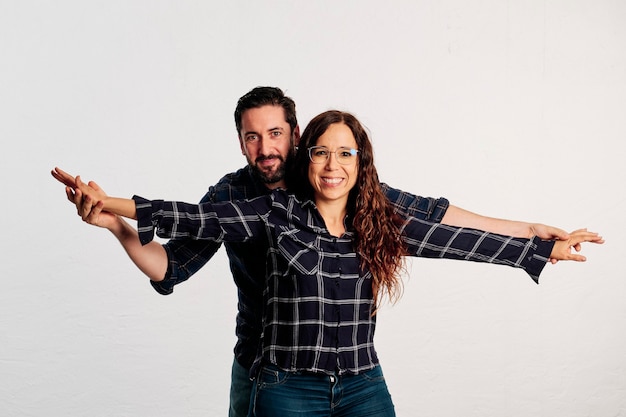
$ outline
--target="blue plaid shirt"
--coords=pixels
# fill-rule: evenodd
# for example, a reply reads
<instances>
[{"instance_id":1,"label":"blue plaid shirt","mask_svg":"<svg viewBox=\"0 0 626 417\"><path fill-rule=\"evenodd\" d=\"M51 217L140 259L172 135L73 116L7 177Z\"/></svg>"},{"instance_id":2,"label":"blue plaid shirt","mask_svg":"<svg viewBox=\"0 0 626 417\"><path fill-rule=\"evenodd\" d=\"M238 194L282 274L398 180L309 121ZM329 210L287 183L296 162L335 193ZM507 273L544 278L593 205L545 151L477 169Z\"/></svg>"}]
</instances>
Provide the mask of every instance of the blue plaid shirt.
<instances>
[{"instance_id":1,"label":"blue plaid shirt","mask_svg":"<svg viewBox=\"0 0 626 417\"><path fill-rule=\"evenodd\" d=\"M251 367L257 352L257 348L262 332L262 322L263 302L262 295L266 265L266 242L249 242L244 244L236 242L224 242L233 278L238 288L238 310L236 322L237 341L234 350L235 356L239 363L247 369ZM166 243L164 247L168 255L168 269L164 280L158 282L150 281L155 290L164 295L171 294L175 285L185 281L205 265L220 247L220 243L208 240L174 239ZM201 203L210 202L214 203L248 199L269 194L270 190L253 173L249 165L235 172L224 176L216 185L209 188ZM437 199L420 197L391 188L385 184L381 184L384 192L398 212L408 214L414 217L440 223L450 203L444 198Z\"/></svg>"},{"instance_id":2,"label":"blue plaid shirt","mask_svg":"<svg viewBox=\"0 0 626 417\"><path fill-rule=\"evenodd\" d=\"M194 205L179 202L149 201L136 196L139 237L144 244L152 240L155 228L159 237L209 239L218 242L259 242L265 245L266 273L263 292L263 329L256 364L271 363L285 370L345 374L355 374L372 368L379 362L373 344L376 320L370 272L361 270L358 257L353 248L353 234L347 221L348 230L341 238L330 235L313 201L302 201L283 190L275 190L268 195L247 201ZM401 236L411 256L458 259L501 264L522 268L536 280L548 259L554 243L533 239L519 239L468 229L457 228L429 222L412 217L406 217Z\"/></svg>"}]
</instances>

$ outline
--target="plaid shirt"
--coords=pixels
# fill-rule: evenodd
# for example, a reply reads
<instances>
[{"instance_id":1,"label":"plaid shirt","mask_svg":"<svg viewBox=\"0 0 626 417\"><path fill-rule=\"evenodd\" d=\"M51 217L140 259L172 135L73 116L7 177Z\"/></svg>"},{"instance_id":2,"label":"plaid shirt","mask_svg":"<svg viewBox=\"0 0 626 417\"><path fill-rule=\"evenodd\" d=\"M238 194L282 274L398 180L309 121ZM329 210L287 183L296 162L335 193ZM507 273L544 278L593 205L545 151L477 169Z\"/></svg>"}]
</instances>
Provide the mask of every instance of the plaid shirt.
<instances>
[{"instance_id":1,"label":"plaid shirt","mask_svg":"<svg viewBox=\"0 0 626 417\"><path fill-rule=\"evenodd\" d=\"M263 242L224 242L229 259L231 272L238 289L238 310L236 322L237 341L234 350L235 357L245 369L250 369L255 358L262 331L263 300L262 293L265 286L266 252L267 243ZM171 294L175 285L185 281L205 265L220 247L220 243L208 240L199 240L184 238L169 240L164 247L168 255L168 268L164 281L150 281L155 290L164 295ZM248 199L268 194L272 192L253 174L249 165L237 171L224 176L216 185L209 188L201 203L210 202L214 203ZM381 184L384 192L396 210L401 213L406 213L414 217L440 223L450 203L444 198L435 199L412 195L390 187L385 184Z\"/></svg>"},{"instance_id":2,"label":"plaid shirt","mask_svg":"<svg viewBox=\"0 0 626 417\"><path fill-rule=\"evenodd\" d=\"M312 200L300 201L294 196L282 190L275 190L270 195L247 201L194 205L179 202L149 201L135 196L140 239L144 244L152 240L155 228L159 237L180 237L235 242L260 241L266 244L266 278L263 294L264 309L262 342L255 364L270 363L288 371L304 371L328 373L355 374L372 368L379 362L373 344L376 317L372 315L374 306L370 272L361 270L358 257L353 248L353 234L350 230L340 237L330 235ZM407 217L402 230L402 237L411 256L459 259L508 265L522 268L536 280L547 261L554 243L533 239L519 239L468 229L457 228Z\"/></svg>"}]
</instances>

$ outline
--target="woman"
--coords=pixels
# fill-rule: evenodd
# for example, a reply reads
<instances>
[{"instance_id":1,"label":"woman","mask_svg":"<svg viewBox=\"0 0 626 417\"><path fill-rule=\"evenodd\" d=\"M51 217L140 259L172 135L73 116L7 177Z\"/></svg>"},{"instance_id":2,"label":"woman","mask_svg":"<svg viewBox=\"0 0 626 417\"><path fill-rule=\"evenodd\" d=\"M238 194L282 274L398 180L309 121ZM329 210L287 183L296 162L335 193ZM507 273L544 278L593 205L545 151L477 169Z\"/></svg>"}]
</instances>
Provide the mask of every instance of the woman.
<instances>
[{"instance_id":1,"label":"woman","mask_svg":"<svg viewBox=\"0 0 626 417\"><path fill-rule=\"evenodd\" d=\"M376 307L385 296L396 301L400 291L399 273L403 266L403 256L445 257L503 264L523 268L536 280L548 258L582 260L581 255L571 255L570 248L586 241L602 243L598 235L581 230L572 233L567 241L547 242L536 239L517 239L396 216L380 189L369 138L360 124L351 114L330 110L314 118L303 133L295 160L290 193L279 190L266 197L235 203L195 205L158 201L115 199L96 192L76 179L82 192L100 200L104 209L127 217L136 218L142 242L151 241L154 227L161 237L189 237L239 242L261 240L267 243L267 269L264 296L263 337L252 372L256 379L256 388L250 411L252 416L332 415L353 415L394 416L393 405L380 368L373 343Z\"/></svg>"}]
</instances>

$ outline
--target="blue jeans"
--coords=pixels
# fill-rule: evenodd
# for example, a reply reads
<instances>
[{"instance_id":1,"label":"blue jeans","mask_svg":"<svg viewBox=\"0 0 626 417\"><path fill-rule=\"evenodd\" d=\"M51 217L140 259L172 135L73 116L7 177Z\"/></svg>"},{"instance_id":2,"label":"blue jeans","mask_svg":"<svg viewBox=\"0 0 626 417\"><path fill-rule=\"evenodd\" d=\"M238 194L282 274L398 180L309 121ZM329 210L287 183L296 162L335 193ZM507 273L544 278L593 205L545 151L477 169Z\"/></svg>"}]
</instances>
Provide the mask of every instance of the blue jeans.
<instances>
[{"instance_id":1,"label":"blue jeans","mask_svg":"<svg viewBox=\"0 0 626 417\"><path fill-rule=\"evenodd\" d=\"M236 359L233 359L231 374L230 401L229 412L229 417L246 417L248 413L253 386L253 383L250 379L248 370L238 363Z\"/></svg>"},{"instance_id":2,"label":"blue jeans","mask_svg":"<svg viewBox=\"0 0 626 417\"><path fill-rule=\"evenodd\" d=\"M357 375L330 375L301 372L285 372L272 365L263 367L255 381L255 391L250 412L250 417L346 417L350 416L359 417L395 417L394 407L380 366Z\"/></svg>"}]
</instances>

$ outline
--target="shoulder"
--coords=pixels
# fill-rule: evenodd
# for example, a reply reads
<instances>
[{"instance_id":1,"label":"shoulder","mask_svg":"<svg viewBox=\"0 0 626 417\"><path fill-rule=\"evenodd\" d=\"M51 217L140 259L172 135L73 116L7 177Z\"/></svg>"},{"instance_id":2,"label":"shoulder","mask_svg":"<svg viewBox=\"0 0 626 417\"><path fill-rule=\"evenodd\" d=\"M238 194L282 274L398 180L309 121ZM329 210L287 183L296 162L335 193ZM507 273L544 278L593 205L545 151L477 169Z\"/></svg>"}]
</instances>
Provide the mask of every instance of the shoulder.
<instances>
[{"instance_id":1,"label":"shoulder","mask_svg":"<svg viewBox=\"0 0 626 417\"><path fill-rule=\"evenodd\" d=\"M224 175L215 185L211 186L201 201L202 202L221 202L248 199L254 198L259 196L265 194L263 187L253 176L248 166L246 166L234 172Z\"/></svg>"},{"instance_id":2,"label":"shoulder","mask_svg":"<svg viewBox=\"0 0 626 417\"><path fill-rule=\"evenodd\" d=\"M314 205L312 201L307 199L302 199L297 196L293 193L282 188L278 188L271 191L269 195L269 199L273 207L279 207L286 211L291 212L295 211L300 212L303 210L310 210Z\"/></svg>"}]
</instances>

